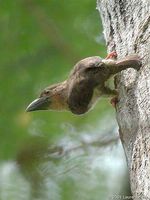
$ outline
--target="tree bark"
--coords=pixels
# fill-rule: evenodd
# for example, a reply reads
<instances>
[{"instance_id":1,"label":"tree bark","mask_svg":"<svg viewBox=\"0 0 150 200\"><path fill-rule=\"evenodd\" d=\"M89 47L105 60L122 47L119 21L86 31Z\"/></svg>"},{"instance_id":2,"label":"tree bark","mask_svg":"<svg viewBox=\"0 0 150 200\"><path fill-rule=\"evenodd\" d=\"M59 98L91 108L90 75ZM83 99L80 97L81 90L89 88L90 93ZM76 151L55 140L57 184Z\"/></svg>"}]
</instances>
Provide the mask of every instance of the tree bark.
<instances>
[{"instance_id":1,"label":"tree bark","mask_svg":"<svg viewBox=\"0 0 150 200\"><path fill-rule=\"evenodd\" d=\"M131 188L134 200L146 200L150 199L150 0L97 0L97 7L100 13L104 30L104 34L109 52L115 50L117 53L119 58L122 58L128 55L137 53L141 58L143 63L142 68L138 72L133 69L129 69L122 72L117 76L117 86L119 93L119 101L116 108L117 114L117 119L119 127L120 136L125 152L129 170Z\"/></svg>"}]
</instances>

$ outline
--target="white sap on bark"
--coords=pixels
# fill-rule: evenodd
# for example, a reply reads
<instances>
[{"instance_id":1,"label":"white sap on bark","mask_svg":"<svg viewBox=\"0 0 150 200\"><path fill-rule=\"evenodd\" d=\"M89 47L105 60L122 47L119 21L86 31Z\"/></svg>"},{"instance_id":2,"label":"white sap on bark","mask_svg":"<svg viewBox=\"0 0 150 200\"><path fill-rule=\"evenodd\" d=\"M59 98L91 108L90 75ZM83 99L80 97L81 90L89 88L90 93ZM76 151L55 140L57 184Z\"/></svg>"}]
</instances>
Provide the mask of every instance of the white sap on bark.
<instances>
[{"instance_id":1,"label":"white sap on bark","mask_svg":"<svg viewBox=\"0 0 150 200\"><path fill-rule=\"evenodd\" d=\"M123 58L124 56L136 53L141 57L143 63L142 68L138 72L133 69L129 69L122 72L118 75L117 80L118 84L117 85L119 92L119 102L117 105L117 119L119 127L120 136L125 152L127 159L130 177L131 188L134 200L146 200L150 199L150 0L97 0L97 8L100 13L104 30L104 35L109 52L115 50L117 53L119 58Z\"/></svg>"}]
</instances>

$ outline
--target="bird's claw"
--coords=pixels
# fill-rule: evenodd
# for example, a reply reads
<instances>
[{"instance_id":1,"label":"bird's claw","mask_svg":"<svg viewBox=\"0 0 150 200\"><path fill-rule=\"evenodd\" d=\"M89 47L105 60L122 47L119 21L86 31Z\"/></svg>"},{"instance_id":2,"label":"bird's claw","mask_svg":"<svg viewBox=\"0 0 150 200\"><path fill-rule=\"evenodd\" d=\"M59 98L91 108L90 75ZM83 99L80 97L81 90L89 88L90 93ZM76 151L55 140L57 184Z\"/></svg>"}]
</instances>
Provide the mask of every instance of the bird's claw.
<instances>
[{"instance_id":1,"label":"bird's claw","mask_svg":"<svg viewBox=\"0 0 150 200\"><path fill-rule=\"evenodd\" d=\"M118 96L113 97L110 101L111 105L115 108L116 108L116 104L118 103Z\"/></svg>"},{"instance_id":2,"label":"bird's claw","mask_svg":"<svg viewBox=\"0 0 150 200\"><path fill-rule=\"evenodd\" d=\"M113 52L109 53L105 59L116 59L117 58L117 54L116 51L111 51Z\"/></svg>"}]
</instances>

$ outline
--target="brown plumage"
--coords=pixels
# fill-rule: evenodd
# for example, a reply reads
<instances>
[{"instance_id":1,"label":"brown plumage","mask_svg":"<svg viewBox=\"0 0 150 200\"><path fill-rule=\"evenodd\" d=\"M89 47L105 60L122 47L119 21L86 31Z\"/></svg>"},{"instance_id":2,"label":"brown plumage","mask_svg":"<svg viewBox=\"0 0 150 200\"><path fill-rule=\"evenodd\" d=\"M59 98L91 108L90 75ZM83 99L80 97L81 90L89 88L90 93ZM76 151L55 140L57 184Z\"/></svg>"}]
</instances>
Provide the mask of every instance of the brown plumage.
<instances>
[{"instance_id":1,"label":"brown plumage","mask_svg":"<svg viewBox=\"0 0 150 200\"><path fill-rule=\"evenodd\" d=\"M128 68L133 68L137 70L141 67L141 62L138 56L134 55L133 56L129 56L123 59L118 60L112 59L111 56L106 59L101 59L100 57L96 56L86 58L78 62L74 67L67 80L63 82L50 86L43 90L39 98L34 101L27 107L27 111L44 110L68 110L75 114L83 114L87 112L101 96L105 95L114 97L116 95L116 91L109 88L105 85L106 81L113 75L119 72Z\"/></svg>"}]
</instances>

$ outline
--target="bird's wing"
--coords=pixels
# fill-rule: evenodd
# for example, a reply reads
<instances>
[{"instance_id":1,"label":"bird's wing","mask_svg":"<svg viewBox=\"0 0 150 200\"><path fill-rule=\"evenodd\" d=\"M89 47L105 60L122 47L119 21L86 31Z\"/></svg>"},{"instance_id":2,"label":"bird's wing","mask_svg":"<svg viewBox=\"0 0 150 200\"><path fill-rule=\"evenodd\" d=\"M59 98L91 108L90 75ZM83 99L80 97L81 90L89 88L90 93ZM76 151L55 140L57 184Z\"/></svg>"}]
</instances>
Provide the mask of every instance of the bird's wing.
<instances>
[{"instance_id":1,"label":"bird's wing","mask_svg":"<svg viewBox=\"0 0 150 200\"><path fill-rule=\"evenodd\" d=\"M80 72L85 70L89 68L91 69L92 68L94 69L100 67L101 62L102 64L102 59L100 57L96 56L91 56L93 57L88 57L80 61L76 64L71 72L70 76L74 76L77 72Z\"/></svg>"},{"instance_id":2,"label":"bird's wing","mask_svg":"<svg viewBox=\"0 0 150 200\"><path fill-rule=\"evenodd\" d=\"M84 77L77 76L79 77L74 77L70 82L68 96L68 105L71 111L75 114L82 114L88 111L88 106L92 98L93 93L93 89L92 82L90 85L90 81L85 80Z\"/></svg>"},{"instance_id":3,"label":"bird's wing","mask_svg":"<svg viewBox=\"0 0 150 200\"><path fill-rule=\"evenodd\" d=\"M91 99L92 99L93 93L94 88L100 83L101 73L98 72L101 72L100 67L101 69L102 62L101 58L97 56L92 56L94 57L89 57L82 60L75 65L68 79L69 90L68 95L68 104L71 111L76 114L82 114L88 111Z\"/></svg>"}]
</instances>

